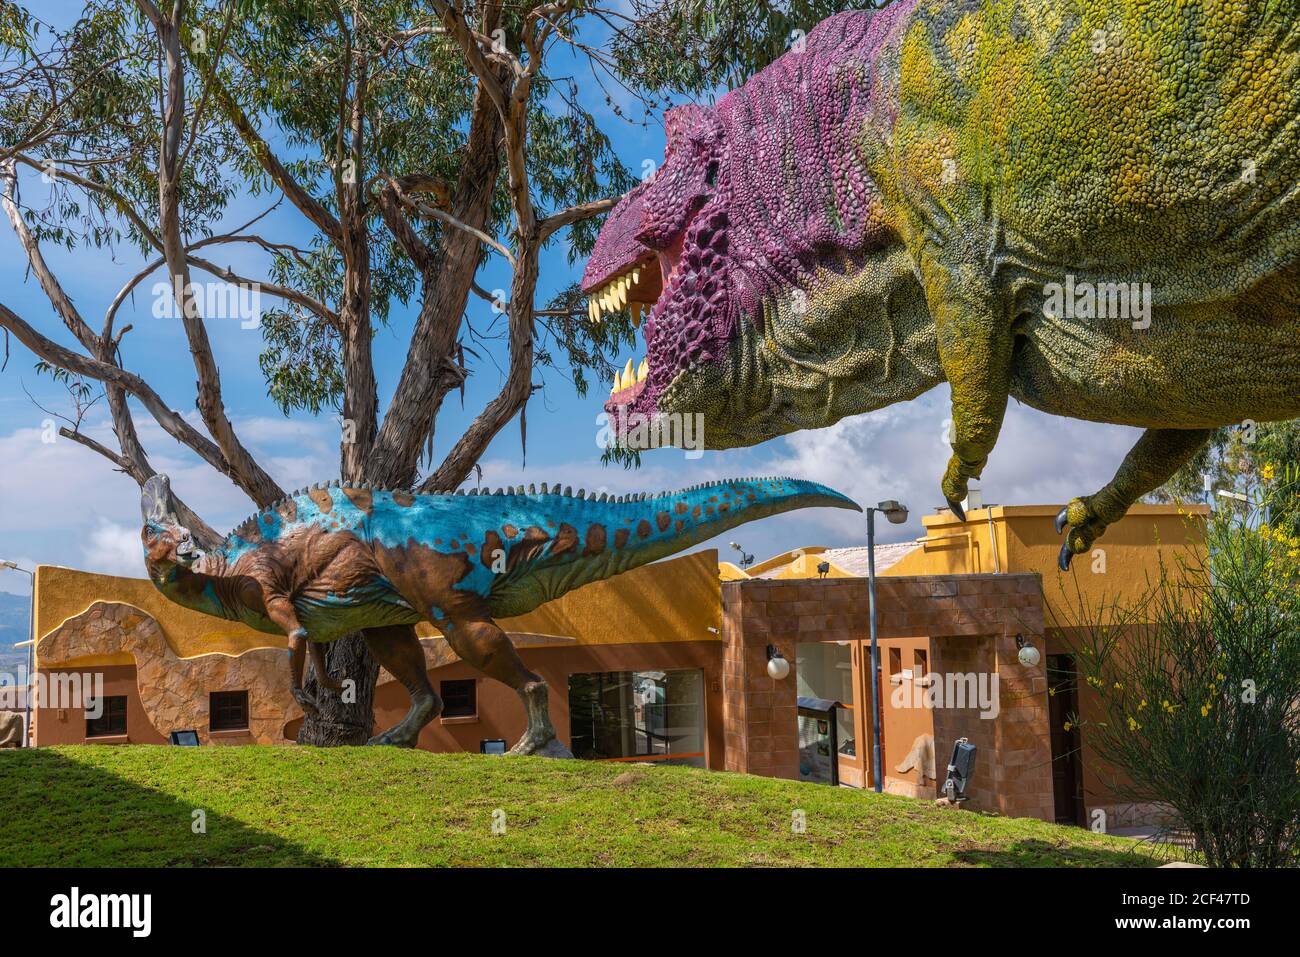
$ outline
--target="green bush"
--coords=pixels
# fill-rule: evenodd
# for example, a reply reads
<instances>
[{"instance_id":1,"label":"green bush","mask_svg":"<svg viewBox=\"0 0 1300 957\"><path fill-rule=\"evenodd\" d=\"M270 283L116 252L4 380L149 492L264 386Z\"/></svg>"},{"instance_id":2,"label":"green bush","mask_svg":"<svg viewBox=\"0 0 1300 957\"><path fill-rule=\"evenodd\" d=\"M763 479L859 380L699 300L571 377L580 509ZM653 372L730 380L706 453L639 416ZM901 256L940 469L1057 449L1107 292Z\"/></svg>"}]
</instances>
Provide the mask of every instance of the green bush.
<instances>
[{"instance_id":1,"label":"green bush","mask_svg":"<svg viewBox=\"0 0 1300 957\"><path fill-rule=\"evenodd\" d=\"M1078 678L1098 694L1100 712L1083 721L1072 715L1102 761L1128 779L1113 784L1121 800L1158 803L1170 809L1174 828L1191 838L1196 853L1210 866L1294 866L1300 859L1300 543L1289 523L1275 529L1266 524L1270 502L1253 505L1222 504L1206 524L1206 550L1170 563L1162 560L1139 598L1079 614Z\"/></svg>"}]
</instances>

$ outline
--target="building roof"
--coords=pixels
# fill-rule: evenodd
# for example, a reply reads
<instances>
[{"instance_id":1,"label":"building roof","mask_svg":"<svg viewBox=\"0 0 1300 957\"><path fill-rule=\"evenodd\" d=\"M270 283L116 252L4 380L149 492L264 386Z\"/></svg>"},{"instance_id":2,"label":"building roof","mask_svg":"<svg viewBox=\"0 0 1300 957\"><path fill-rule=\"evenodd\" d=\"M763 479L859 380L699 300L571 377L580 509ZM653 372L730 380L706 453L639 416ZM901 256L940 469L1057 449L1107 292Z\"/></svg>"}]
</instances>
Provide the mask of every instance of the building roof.
<instances>
[{"instance_id":1,"label":"building roof","mask_svg":"<svg viewBox=\"0 0 1300 957\"><path fill-rule=\"evenodd\" d=\"M822 559L830 562L850 575L858 577L868 577L868 548L864 545L829 549L822 554ZM890 544L878 544L875 548L875 563L877 573L882 573L910 553L922 546L914 541Z\"/></svg>"},{"instance_id":2,"label":"building roof","mask_svg":"<svg viewBox=\"0 0 1300 957\"><path fill-rule=\"evenodd\" d=\"M720 576L725 581L752 579L773 579L799 577L816 577L817 565L827 561L831 567L827 577L868 577L868 548L864 545L838 548L811 546L784 552L744 570L728 562L720 563ZM875 549L877 574L881 574L921 546L917 541L889 544L876 544Z\"/></svg>"}]
</instances>

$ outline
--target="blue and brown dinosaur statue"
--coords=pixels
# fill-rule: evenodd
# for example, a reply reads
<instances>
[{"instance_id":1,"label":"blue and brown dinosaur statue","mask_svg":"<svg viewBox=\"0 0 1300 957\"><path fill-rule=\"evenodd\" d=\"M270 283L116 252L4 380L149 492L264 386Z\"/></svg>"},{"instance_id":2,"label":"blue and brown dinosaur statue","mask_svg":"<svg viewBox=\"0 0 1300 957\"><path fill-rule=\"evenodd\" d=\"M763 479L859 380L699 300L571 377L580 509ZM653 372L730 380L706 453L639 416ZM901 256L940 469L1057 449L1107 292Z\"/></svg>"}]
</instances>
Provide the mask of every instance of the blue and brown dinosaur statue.
<instances>
[{"instance_id":1,"label":"blue and brown dinosaur statue","mask_svg":"<svg viewBox=\"0 0 1300 957\"><path fill-rule=\"evenodd\" d=\"M951 386L952 454L940 487L955 514L995 446L1009 396L1052 414L1146 429L1106 487L1070 501L1057 518L1063 569L1141 496L1162 484L1222 426L1300 416L1300 0L1200 0L1194 3L1105 0L898 0L882 10L845 12L825 20L783 56L712 106L684 106L668 112L666 160L610 212L582 278L593 320L626 309L644 329L647 359L618 376L606 409L621 434L653 415L700 415L706 448L742 447L914 398L945 381Z\"/></svg>"},{"instance_id":2,"label":"blue and brown dinosaur statue","mask_svg":"<svg viewBox=\"0 0 1300 957\"><path fill-rule=\"evenodd\" d=\"M298 491L239 524L218 548L203 554L177 516L167 476L155 475L144 484L142 540L149 577L169 600L209 615L242 622L255 630L288 636L293 657L293 693L307 711L316 704L301 686L304 643L310 650L319 682L338 689L325 667L323 644L359 630L372 654L409 692L412 706L403 720L368 743L414 746L420 730L441 712L442 702L430 684L414 624L431 621L461 660L517 691L524 704L529 726L511 753L570 756L556 738L549 716L546 683L526 667L494 619L520 615L572 590L684 550L745 522L796 509L823 506L861 510L849 498L816 483L787 478L740 479L702 484L679 491L614 497L541 485L484 492L424 494L331 483Z\"/></svg>"}]
</instances>

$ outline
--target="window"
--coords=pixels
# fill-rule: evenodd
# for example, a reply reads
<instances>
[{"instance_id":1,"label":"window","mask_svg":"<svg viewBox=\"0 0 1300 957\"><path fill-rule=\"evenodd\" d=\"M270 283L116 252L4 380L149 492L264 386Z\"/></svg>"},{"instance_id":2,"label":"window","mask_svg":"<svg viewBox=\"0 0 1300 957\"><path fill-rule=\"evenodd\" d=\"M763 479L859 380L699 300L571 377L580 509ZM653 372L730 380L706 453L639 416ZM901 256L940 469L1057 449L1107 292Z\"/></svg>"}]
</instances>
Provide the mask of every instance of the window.
<instances>
[{"instance_id":1,"label":"window","mask_svg":"<svg viewBox=\"0 0 1300 957\"><path fill-rule=\"evenodd\" d=\"M210 692L210 731L247 730L249 720L248 691Z\"/></svg>"},{"instance_id":2,"label":"window","mask_svg":"<svg viewBox=\"0 0 1300 957\"><path fill-rule=\"evenodd\" d=\"M86 738L122 735L127 734L127 696L109 696L102 699L102 714L97 718L86 718Z\"/></svg>"},{"instance_id":3,"label":"window","mask_svg":"<svg viewBox=\"0 0 1300 957\"><path fill-rule=\"evenodd\" d=\"M442 718L465 717L477 716L476 679L466 680L444 680L440 682L440 694L444 703Z\"/></svg>"},{"instance_id":4,"label":"window","mask_svg":"<svg viewBox=\"0 0 1300 957\"><path fill-rule=\"evenodd\" d=\"M700 767L705 767L704 728L704 683L702 670L615 672L572 674L569 678L571 748L576 757L601 760L629 758Z\"/></svg>"},{"instance_id":5,"label":"window","mask_svg":"<svg viewBox=\"0 0 1300 957\"><path fill-rule=\"evenodd\" d=\"M916 649L914 652L914 678L922 678L929 675L928 658L928 651L921 649Z\"/></svg>"}]
</instances>

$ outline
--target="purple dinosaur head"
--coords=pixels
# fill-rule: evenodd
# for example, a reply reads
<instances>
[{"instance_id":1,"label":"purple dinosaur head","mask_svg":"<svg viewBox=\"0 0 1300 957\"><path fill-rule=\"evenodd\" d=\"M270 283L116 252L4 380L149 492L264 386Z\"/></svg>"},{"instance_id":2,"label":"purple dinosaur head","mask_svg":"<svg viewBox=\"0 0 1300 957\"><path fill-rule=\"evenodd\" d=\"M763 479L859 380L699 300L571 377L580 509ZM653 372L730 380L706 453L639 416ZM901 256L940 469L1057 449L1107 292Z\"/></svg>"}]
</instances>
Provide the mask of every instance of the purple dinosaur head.
<instances>
[{"instance_id":1,"label":"purple dinosaur head","mask_svg":"<svg viewBox=\"0 0 1300 957\"><path fill-rule=\"evenodd\" d=\"M900 312L918 306L919 289L868 169L870 141L893 121L891 83L876 83L884 58L894 58L905 12L915 0L906 0L878 13L852 11L823 21L792 50L711 107L687 105L668 111L666 159L652 177L629 192L609 215L581 280L592 319L626 308L643 330L648 354L639 369L619 375L606 408L621 438L634 418L672 413L702 416L706 447L746 445L801 428L824 426L841 416L886 404L914 387L893 382L882 392L879 381L889 364L870 372L880 356L860 327L877 317L882 342Z\"/></svg>"}]
</instances>

